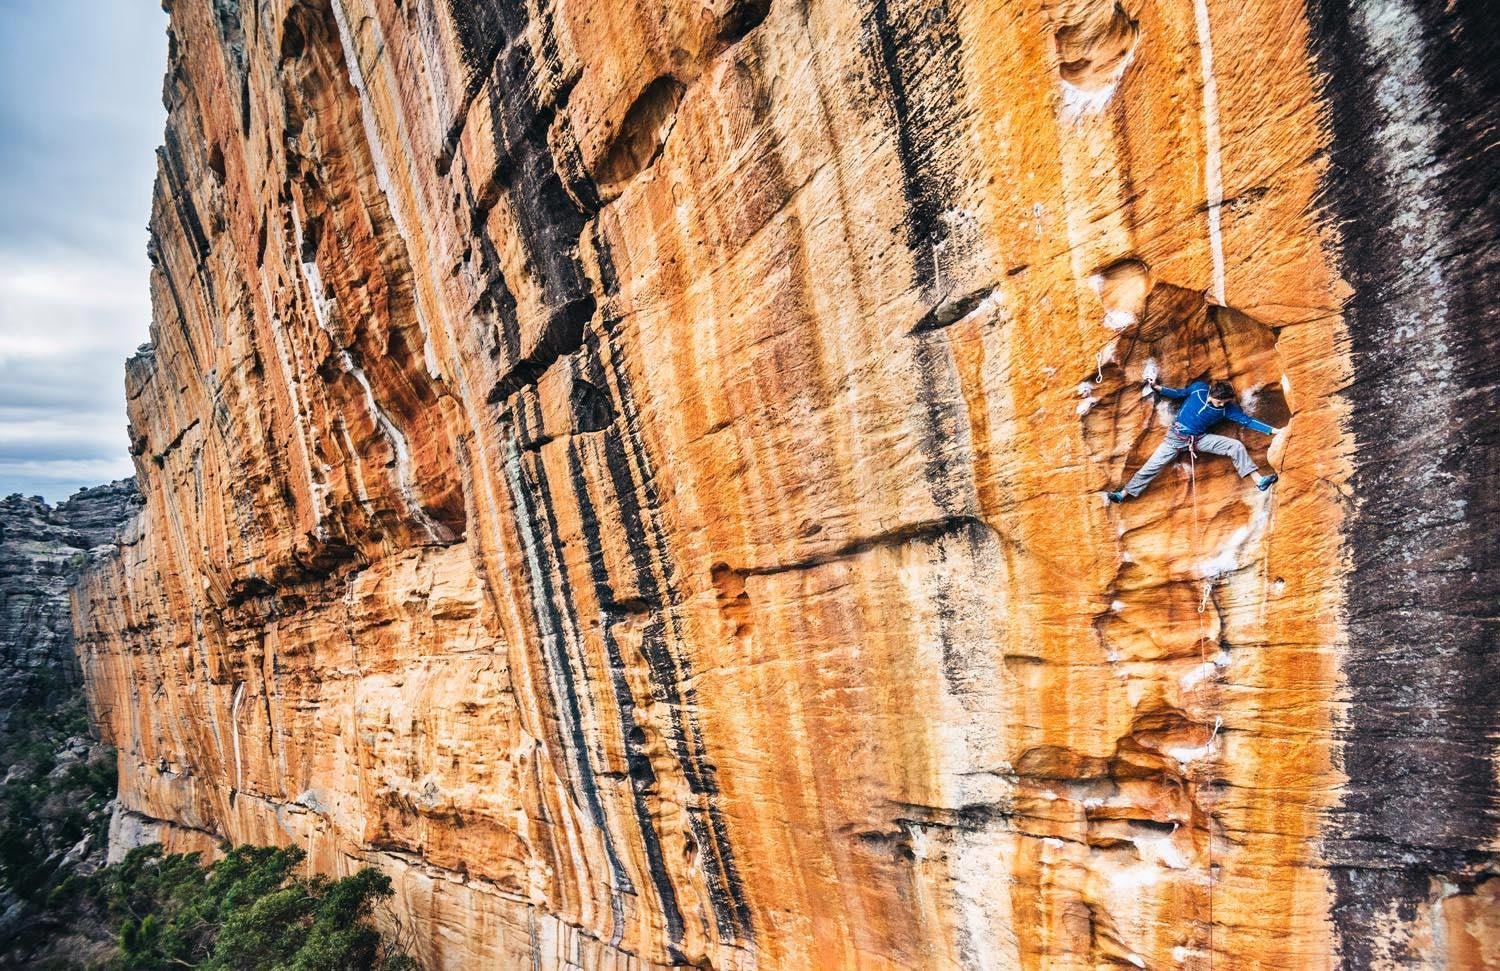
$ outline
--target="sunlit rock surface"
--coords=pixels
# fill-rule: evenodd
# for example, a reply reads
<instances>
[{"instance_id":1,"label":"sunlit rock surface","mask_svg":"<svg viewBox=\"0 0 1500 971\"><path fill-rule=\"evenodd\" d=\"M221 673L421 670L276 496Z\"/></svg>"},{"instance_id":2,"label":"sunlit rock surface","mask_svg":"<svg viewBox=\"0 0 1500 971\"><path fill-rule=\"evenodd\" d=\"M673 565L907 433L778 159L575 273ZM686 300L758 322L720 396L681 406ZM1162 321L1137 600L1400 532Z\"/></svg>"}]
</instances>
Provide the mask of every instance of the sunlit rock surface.
<instances>
[{"instance_id":1,"label":"sunlit rock surface","mask_svg":"<svg viewBox=\"0 0 1500 971\"><path fill-rule=\"evenodd\" d=\"M127 829L199 849L223 838L298 844L330 874L371 863L390 873L419 958L446 968L1168 968L1481 967L1500 961L1496 871L1497 338L1494 327L1496 29L1482 2L962 2L958 0L536 0L175 0L153 242L154 339L126 372L137 465L148 503L112 563L88 575L79 646L97 713L119 750ZM1170 468L1138 503L1100 502L1154 447L1170 414L1138 391L1145 375L1232 378L1248 410L1288 433L1243 440L1282 480L1262 494L1214 457Z\"/></svg>"}]
</instances>

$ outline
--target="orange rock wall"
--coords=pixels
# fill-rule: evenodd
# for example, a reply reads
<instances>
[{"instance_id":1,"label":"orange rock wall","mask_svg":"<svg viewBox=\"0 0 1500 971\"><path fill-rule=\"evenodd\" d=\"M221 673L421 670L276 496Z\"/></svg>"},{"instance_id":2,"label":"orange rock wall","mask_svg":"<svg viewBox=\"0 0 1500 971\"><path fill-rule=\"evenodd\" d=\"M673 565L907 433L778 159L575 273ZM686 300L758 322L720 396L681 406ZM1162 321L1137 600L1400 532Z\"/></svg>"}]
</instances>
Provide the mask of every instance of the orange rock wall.
<instances>
[{"instance_id":1,"label":"orange rock wall","mask_svg":"<svg viewBox=\"0 0 1500 971\"><path fill-rule=\"evenodd\" d=\"M535 0L173 0L166 132L153 212L153 341L127 367L134 454L147 506L113 560L79 589L79 647L99 721L121 752L121 803L176 848L229 840L300 844L330 874L372 863L390 873L419 958L431 968L965 968L1483 966L1498 959L1493 775L1445 854L1403 865L1359 855L1361 816L1340 803L1363 690L1349 675L1361 450L1372 448L1346 394L1368 365L1350 328L1347 227L1330 201L1341 165L1326 20L1286 0L1148 2L973 0ZM1283 437L1241 436L1282 481L1261 494L1212 456L1166 470L1143 500L1111 508L1100 500L1152 451L1171 413L1138 390L1152 372L1170 384L1224 375ZM1361 874L1400 872L1411 899L1361 891ZM1482 713L1468 755L1494 759Z\"/></svg>"}]
</instances>

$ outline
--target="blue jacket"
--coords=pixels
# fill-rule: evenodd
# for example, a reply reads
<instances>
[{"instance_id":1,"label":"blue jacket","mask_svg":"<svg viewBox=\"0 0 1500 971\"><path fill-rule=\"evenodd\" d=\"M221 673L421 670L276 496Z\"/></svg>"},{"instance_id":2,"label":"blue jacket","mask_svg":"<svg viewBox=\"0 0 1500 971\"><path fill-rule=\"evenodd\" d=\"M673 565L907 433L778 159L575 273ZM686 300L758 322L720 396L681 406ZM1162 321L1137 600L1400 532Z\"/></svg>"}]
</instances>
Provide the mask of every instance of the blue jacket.
<instances>
[{"instance_id":1,"label":"blue jacket","mask_svg":"<svg viewBox=\"0 0 1500 971\"><path fill-rule=\"evenodd\" d=\"M1271 426L1249 416L1234 401L1222 408L1215 407L1209 403L1209 383L1201 380L1192 383L1186 389L1175 389L1158 385L1156 390L1164 397L1174 400L1186 400L1176 415L1176 430L1181 434L1192 437L1206 433L1219 422L1226 419L1264 434L1272 434L1274 430Z\"/></svg>"}]
</instances>

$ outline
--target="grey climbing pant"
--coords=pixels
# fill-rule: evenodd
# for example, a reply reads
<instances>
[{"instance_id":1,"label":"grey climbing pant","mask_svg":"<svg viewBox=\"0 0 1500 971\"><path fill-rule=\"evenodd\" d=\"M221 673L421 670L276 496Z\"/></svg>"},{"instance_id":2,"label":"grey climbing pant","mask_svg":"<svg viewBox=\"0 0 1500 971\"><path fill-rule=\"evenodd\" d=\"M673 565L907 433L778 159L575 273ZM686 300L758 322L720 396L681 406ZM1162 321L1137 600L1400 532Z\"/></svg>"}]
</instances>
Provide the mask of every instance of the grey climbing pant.
<instances>
[{"instance_id":1,"label":"grey climbing pant","mask_svg":"<svg viewBox=\"0 0 1500 971\"><path fill-rule=\"evenodd\" d=\"M1190 446L1190 440L1173 428L1147 461L1131 479L1124 490L1130 497L1138 497L1157 475ZM1230 457L1240 477L1248 476L1258 471L1245 446L1238 440L1214 434L1202 434L1191 443L1198 454L1211 454Z\"/></svg>"}]
</instances>

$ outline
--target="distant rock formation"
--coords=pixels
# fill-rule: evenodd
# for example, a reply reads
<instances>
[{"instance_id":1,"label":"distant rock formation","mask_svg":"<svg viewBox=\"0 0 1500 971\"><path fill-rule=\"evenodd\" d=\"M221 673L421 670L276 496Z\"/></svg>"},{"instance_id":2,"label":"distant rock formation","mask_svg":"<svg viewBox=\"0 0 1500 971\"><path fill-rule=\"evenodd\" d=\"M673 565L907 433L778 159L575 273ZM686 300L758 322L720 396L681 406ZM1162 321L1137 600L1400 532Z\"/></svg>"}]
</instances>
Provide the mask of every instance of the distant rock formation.
<instances>
[{"instance_id":1,"label":"distant rock formation","mask_svg":"<svg viewBox=\"0 0 1500 971\"><path fill-rule=\"evenodd\" d=\"M86 565L91 550L111 543L123 522L140 507L140 496L132 479L82 490L52 508L41 498L15 494L0 499L0 733L6 730L12 712L22 707L29 711L44 709L78 693L81 680L73 639L71 588Z\"/></svg>"},{"instance_id":2,"label":"distant rock formation","mask_svg":"<svg viewBox=\"0 0 1500 971\"><path fill-rule=\"evenodd\" d=\"M1499 962L1496 605L1500 600L1500 343L1495 326L1496 4L1402 0L704 0L173 0L166 128L152 217L153 343L127 365L127 395L145 512L80 589L79 647L94 707L121 756L121 837L209 849L220 839L298 844L328 874L370 863L390 874L419 958L449 968L1176 968L1481 967ZM1185 457L1133 503L1101 502L1157 445L1173 412L1140 391L1145 377L1232 379L1247 411L1288 432L1242 440L1280 483L1260 493L1214 456Z\"/></svg>"}]
</instances>

